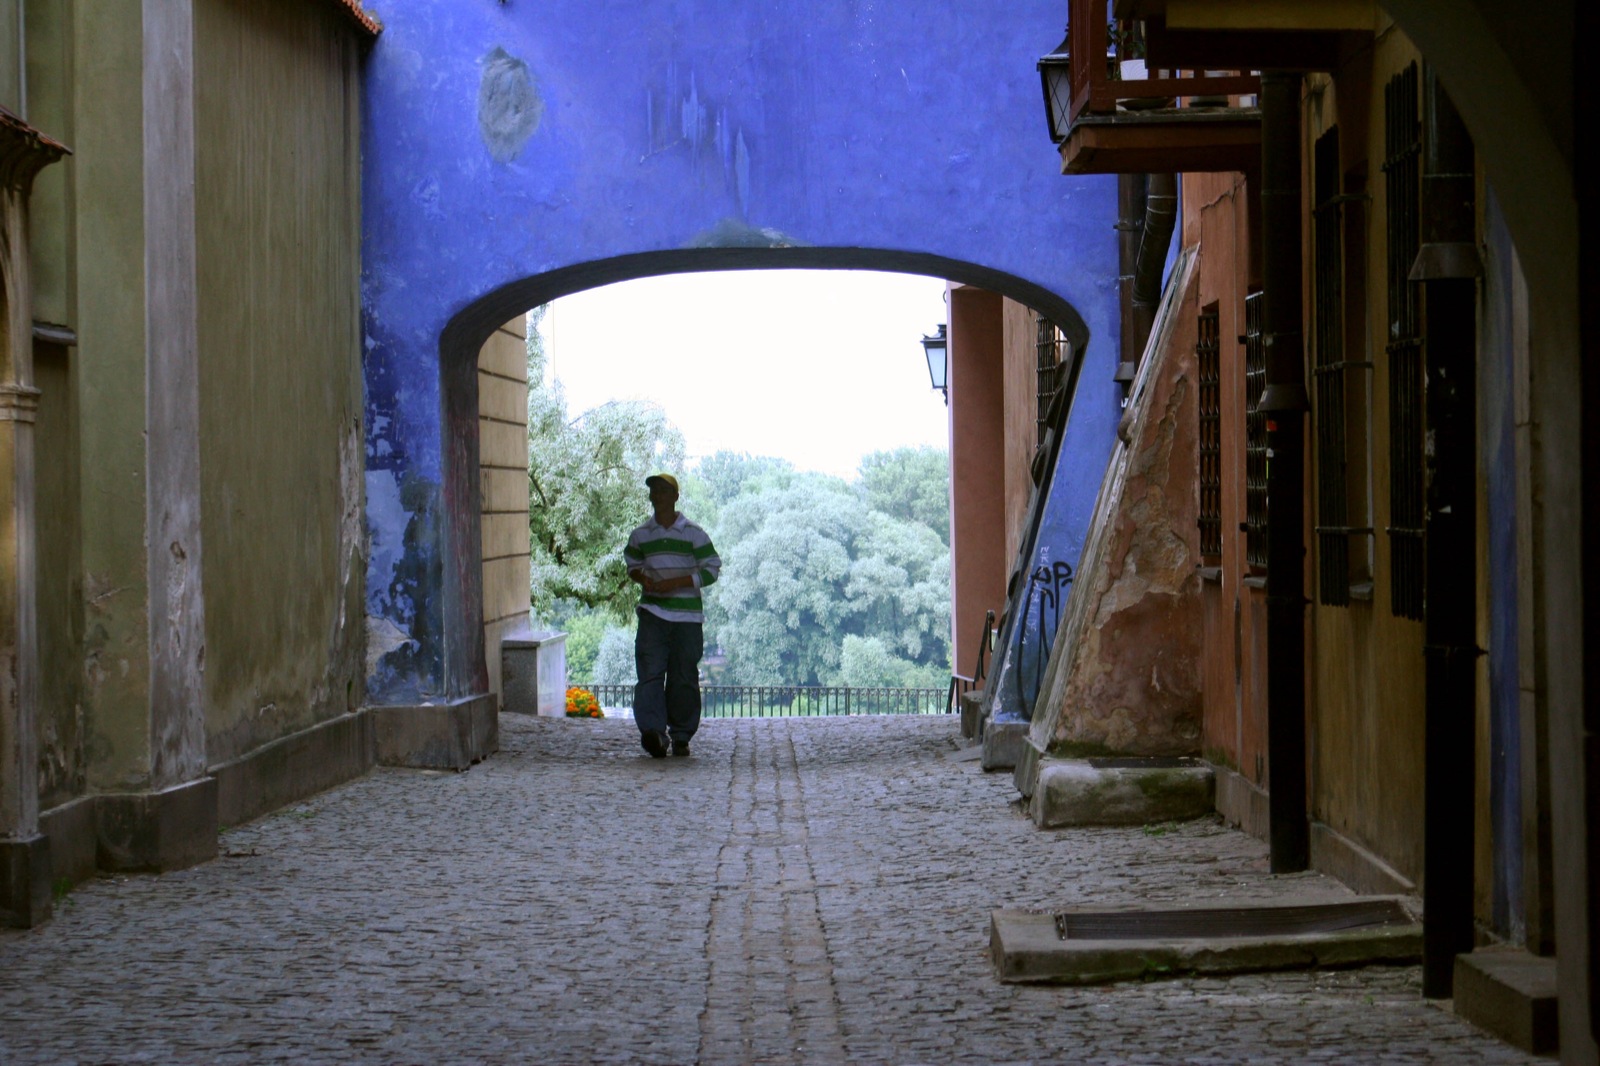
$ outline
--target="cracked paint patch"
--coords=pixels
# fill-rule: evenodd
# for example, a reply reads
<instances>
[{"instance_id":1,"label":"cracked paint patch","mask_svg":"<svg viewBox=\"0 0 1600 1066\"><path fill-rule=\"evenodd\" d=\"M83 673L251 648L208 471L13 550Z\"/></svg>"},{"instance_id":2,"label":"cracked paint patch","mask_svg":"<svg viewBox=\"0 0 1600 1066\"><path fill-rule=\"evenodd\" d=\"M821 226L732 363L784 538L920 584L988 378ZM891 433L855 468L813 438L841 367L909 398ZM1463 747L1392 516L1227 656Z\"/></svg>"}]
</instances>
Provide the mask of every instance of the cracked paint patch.
<instances>
[{"instance_id":1,"label":"cracked paint patch","mask_svg":"<svg viewBox=\"0 0 1600 1066\"><path fill-rule=\"evenodd\" d=\"M545 107L527 64L497 46L480 60L483 70L479 86L478 117L480 132L492 158L499 163L508 163L516 159L541 122Z\"/></svg>"},{"instance_id":2,"label":"cracked paint patch","mask_svg":"<svg viewBox=\"0 0 1600 1066\"><path fill-rule=\"evenodd\" d=\"M736 218L725 218L712 228L697 235L687 246L694 248L773 248L808 247L809 243L773 228L757 228Z\"/></svg>"}]
</instances>

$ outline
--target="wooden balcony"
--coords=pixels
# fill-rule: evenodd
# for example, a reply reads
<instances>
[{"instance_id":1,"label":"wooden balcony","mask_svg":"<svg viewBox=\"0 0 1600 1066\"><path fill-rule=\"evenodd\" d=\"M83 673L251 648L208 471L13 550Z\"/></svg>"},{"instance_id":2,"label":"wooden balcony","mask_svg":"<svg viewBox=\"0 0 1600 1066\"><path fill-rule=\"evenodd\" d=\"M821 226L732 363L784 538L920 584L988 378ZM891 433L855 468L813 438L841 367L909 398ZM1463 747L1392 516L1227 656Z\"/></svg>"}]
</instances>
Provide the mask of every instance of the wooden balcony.
<instances>
[{"instance_id":1,"label":"wooden balcony","mask_svg":"<svg viewBox=\"0 0 1600 1066\"><path fill-rule=\"evenodd\" d=\"M1153 78L1122 80L1108 60L1109 31L1104 0L1071 0L1067 54L1065 114L1060 144L1063 174L1099 173L1248 171L1260 166L1260 112L1252 104L1261 84L1257 75L1157 69Z\"/></svg>"}]
</instances>

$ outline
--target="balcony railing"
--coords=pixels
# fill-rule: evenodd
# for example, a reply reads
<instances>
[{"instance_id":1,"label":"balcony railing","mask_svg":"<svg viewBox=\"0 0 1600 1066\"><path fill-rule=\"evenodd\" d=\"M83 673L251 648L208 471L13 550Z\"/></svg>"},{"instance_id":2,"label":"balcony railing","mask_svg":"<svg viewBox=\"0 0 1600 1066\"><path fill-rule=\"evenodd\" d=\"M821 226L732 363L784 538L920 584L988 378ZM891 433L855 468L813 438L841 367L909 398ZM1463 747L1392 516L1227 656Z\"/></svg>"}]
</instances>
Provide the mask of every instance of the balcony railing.
<instances>
[{"instance_id":1,"label":"balcony railing","mask_svg":"<svg viewBox=\"0 0 1600 1066\"><path fill-rule=\"evenodd\" d=\"M1200 70L1160 72L1164 75L1128 81L1113 77L1117 61L1131 57L1112 54L1105 0L1069 0L1069 79L1071 87L1069 121L1075 124L1083 113L1106 114L1116 113L1119 101L1160 101L1182 97L1229 97L1259 94L1260 77L1247 74L1219 74Z\"/></svg>"},{"instance_id":2,"label":"balcony railing","mask_svg":"<svg viewBox=\"0 0 1600 1066\"><path fill-rule=\"evenodd\" d=\"M939 688L878 688L811 686L752 686L702 685L702 717L719 718L874 715L881 714L942 714L948 712L948 692ZM635 686L630 684L582 685L593 693L604 709L632 709Z\"/></svg>"}]
</instances>

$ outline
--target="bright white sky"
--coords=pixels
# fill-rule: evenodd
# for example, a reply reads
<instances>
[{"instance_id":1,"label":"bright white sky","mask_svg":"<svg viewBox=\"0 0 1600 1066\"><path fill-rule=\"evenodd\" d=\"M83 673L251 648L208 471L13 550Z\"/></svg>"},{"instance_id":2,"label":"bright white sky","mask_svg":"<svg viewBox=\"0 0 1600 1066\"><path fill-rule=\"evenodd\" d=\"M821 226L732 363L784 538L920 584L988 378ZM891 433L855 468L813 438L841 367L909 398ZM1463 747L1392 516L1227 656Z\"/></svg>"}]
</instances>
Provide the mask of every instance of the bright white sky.
<instances>
[{"instance_id":1,"label":"bright white sky","mask_svg":"<svg viewBox=\"0 0 1600 1066\"><path fill-rule=\"evenodd\" d=\"M948 447L947 410L939 393L932 390L920 338L945 320L944 281L920 276L848 271L753 271L671 275L615 284L559 299L543 321L549 371L563 383L571 416L614 399L647 399L659 404L684 435L691 461L723 449L786 458L798 468L853 478L863 455L905 445Z\"/></svg>"}]
</instances>

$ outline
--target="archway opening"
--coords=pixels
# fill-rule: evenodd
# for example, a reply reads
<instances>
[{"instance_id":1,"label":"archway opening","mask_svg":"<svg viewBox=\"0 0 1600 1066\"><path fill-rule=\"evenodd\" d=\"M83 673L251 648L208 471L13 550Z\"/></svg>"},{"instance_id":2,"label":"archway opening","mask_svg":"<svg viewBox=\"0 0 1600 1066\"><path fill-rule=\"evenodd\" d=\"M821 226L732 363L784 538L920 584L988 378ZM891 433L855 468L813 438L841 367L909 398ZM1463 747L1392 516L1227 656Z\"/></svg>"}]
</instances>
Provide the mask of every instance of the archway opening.
<instances>
[{"instance_id":1,"label":"archway opening","mask_svg":"<svg viewBox=\"0 0 1600 1066\"><path fill-rule=\"evenodd\" d=\"M939 620L940 686L948 682L953 662L972 677L980 647L990 640L985 616L1004 607L1008 571L1025 532L1041 421L1041 323L1049 324L1051 359L1082 351L1088 336L1076 311L1058 299L1042 300L1029 286L976 267L958 264L941 272L987 281L999 289L941 278L928 270L893 274L919 273L940 297L879 357L901 363L918 398L938 410L940 449L949 456L940 547L951 556L940 561L943 589L953 600L951 617ZM474 435L455 420L448 437L459 460L467 457L456 445L477 436L482 452L476 464L461 463L476 481L445 492L451 530L459 530L462 550L481 545L478 589L468 589L467 551L455 550L448 568L461 582L463 608L475 594L481 606L481 655L477 664L490 691L500 691L498 640L527 623L529 612L528 479L525 461L527 395L524 318L515 313L497 326L475 354L470 408L459 349L441 352L447 410L475 415ZM639 256L611 265L609 270L563 271L561 279L533 278L508 288L556 300L587 289L576 286L617 274L680 281L662 276L700 271L666 270L641 274ZM947 324L951 341L950 407L946 410L932 390L917 339ZM620 344L641 344L671 325L619 315L614 328ZM777 450L757 439L700 441L693 457L702 460L715 451L760 454ZM773 406L806 405L806 401L784 393L783 372L770 380ZM452 333L457 346L468 338L467 326L490 313L480 306L474 315L457 315ZM1015 296L1015 289L1038 302L1056 305L1062 328ZM819 411L815 426L819 433L849 432L850 419L831 420ZM788 314L825 319L829 308L810 306L801 297ZM838 380L835 388L870 393L872 389L860 373ZM783 682L815 683L823 678L813 666ZM447 503L452 500L481 502L481 510L470 516ZM714 256L718 262L761 263L741 248L737 257ZM864 259L862 250L847 250L848 267ZM839 483L848 480L835 461L830 475ZM751 344L751 359L767 358L759 344ZM485 300L512 301L503 290ZM839 633L829 664L836 671ZM481 525L475 535L466 528L473 518ZM787 257L768 266L792 266Z\"/></svg>"}]
</instances>

